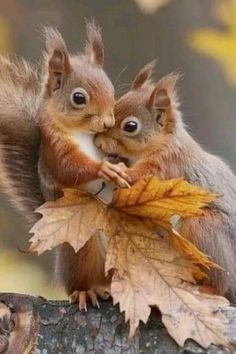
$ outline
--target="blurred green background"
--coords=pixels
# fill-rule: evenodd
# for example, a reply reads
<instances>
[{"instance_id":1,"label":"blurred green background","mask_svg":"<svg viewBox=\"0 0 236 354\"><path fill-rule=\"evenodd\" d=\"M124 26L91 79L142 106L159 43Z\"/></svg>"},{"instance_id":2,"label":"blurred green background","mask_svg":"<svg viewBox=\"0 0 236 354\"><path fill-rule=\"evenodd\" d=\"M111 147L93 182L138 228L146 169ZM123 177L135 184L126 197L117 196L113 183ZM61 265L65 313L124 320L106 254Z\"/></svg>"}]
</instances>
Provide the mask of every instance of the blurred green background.
<instances>
[{"instance_id":1,"label":"blurred green background","mask_svg":"<svg viewBox=\"0 0 236 354\"><path fill-rule=\"evenodd\" d=\"M94 17L102 27L106 53L106 69L115 85L118 95L126 90L138 70L148 61L158 57L157 78L172 71L183 73L183 78L179 85L179 89L185 121L195 138L210 151L219 155L230 162L232 167L236 166L236 143L235 139L236 121L236 0L64 0L43 0L39 1L25 0L0 0L0 53L15 53L35 62L39 59L44 45L41 33L42 24L56 26L62 33L72 53L82 49L84 38L84 19ZM60 298L64 296L63 292L52 283L51 272L52 267L50 255L38 257L25 254L18 250L27 247L27 226L22 217L12 209L6 198L2 196L0 202L0 244L1 248L0 263L0 291L10 291L34 294L52 298Z\"/></svg>"}]
</instances>

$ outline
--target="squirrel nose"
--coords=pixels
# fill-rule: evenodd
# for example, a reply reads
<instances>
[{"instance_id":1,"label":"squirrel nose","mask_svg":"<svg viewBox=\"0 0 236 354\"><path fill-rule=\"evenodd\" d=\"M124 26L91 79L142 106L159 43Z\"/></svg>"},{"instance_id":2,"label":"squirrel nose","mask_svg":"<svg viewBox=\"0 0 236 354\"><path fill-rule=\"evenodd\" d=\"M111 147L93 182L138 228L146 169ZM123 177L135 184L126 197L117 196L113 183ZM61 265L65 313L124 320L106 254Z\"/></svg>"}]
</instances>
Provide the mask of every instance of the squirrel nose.
<instances>
[{"instance_id":1,"label":"squirrel nose","mask_svg":"<svg viewBox=\"0 0 236 354\"><path fill-rule=\"evenodd\" d=\"M113 114L111 115L104 120L104 129L108 129L113 127L115 124L115 119Z\"/></svg>"}]
</instances>

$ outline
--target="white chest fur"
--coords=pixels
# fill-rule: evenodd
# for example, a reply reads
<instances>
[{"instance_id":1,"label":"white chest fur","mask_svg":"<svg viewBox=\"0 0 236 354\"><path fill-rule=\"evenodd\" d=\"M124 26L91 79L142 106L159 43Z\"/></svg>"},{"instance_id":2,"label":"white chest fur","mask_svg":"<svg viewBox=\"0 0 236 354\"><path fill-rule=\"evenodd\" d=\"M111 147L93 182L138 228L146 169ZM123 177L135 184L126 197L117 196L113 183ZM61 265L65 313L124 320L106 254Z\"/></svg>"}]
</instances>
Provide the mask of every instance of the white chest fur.
<instances>
[{"instance_id":1,"label":"white chest fur","mask_svg":"<svg viewBox=\"0 0 236 354\"><path fill-rule=\"evenodd\" d=\"M93 159L97 161L102 161L105 157L102 151L98 150L94 144L94 134L88 134L79 132L73 134L74 141L86 155ZM101 179L98 179L87 183L83 185L81 185L81 189L85 190L95 195L101 200L105 203L111 202L112 198L112 192L114 188L113 184L108 182Z\"/></svg>"}]
</instances>

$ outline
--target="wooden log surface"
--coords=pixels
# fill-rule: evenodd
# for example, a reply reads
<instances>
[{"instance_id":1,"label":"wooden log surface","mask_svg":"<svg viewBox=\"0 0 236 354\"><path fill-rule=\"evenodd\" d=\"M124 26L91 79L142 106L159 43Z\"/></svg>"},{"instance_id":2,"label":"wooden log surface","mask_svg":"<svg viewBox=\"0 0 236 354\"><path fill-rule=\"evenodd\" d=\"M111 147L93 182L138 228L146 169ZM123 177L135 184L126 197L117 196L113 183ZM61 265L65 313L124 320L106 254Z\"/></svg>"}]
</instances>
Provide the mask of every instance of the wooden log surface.
<instances>
[{"instance_id":1,"label":"wooden log surface","mask_svg":"<svg viewBox=\"0 0 236 354\"><path fill-rule=\"evenodd\" d=\"M100 303L101 307L100 310L89 305L87 313L83 313L79 311L77 305L71 305L66 301L50 301L40 297L34 297L26 295L1 293L0 296L0 353L15 354L29 353L44 354L83 354L87 353L94 354L122 354L126 353L165 354L219 354L228 353L225 349L213 346L207 349L203 349L191 341L187 341L184 348L179 348L175 342L171 339L161 322L161 317L157 310L154 309L150 319L146 325L141 324L138 332L132 340L128 340L128 325L124 323L123 315L119 313L118 308L113 306L110 301L104 301ZM231 307L227 314L230 320L230 331L229 336L232 342L236 342L236 308Z\"/></svg>"}]
</instances>

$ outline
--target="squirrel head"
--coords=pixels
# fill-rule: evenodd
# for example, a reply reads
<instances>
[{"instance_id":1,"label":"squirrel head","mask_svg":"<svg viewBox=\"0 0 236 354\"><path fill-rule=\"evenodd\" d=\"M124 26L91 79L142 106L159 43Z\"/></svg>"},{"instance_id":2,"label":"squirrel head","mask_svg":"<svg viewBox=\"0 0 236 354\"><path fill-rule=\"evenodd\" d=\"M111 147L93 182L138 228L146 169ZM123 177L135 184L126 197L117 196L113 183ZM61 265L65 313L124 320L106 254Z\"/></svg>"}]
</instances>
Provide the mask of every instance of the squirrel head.
<instances>
[{"instance_id":1,"label":"squirrel head","mask_svg":"<svg viewBox=\"0 0 236 354\"><path fill-rule=\"evenodd\" d=\"M66 45L60 33L56 30L48 27L45 31L46 38L45 71L44 99L43 108L46 112L46 116L59 128L69 132L74 130L83 131L90 133L101 132L113 126L115 122L114 117L114 87L103 69L104 55L104 49L100 29L93 22L86 25L87 38L84 53L73 56L69 55Z\"/></svg>"},{"instance_id":2,"label":"squirrel head","mask_svg":"<svg viewBox=\"0 0 236 354\"><path fill-rule=\"evenodd\" d=\"M151 76L156 62L151 62L142 69L135 78L131 86L131 89L118 100L115 105L115 126L104 133L96 135L95 144L107 154L116 155L123 157L131 161L157 150L172 136L175 130L176 126L178 102L176 91L176 83L179 75L170 74L164 77L156 83L152 83Z\"/></svg>"}]
</instances>

